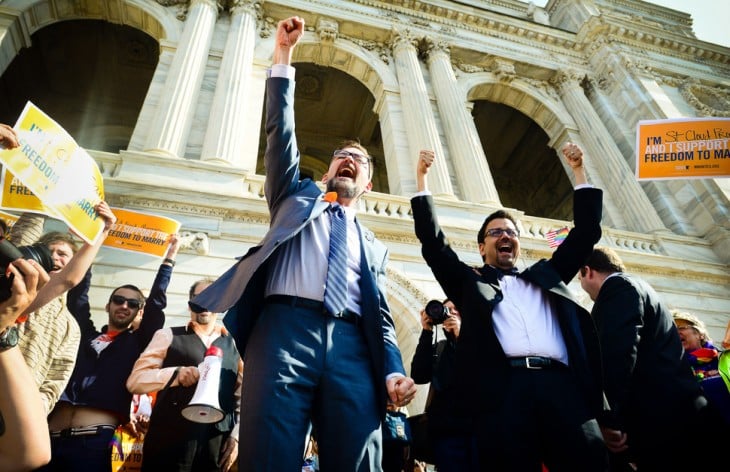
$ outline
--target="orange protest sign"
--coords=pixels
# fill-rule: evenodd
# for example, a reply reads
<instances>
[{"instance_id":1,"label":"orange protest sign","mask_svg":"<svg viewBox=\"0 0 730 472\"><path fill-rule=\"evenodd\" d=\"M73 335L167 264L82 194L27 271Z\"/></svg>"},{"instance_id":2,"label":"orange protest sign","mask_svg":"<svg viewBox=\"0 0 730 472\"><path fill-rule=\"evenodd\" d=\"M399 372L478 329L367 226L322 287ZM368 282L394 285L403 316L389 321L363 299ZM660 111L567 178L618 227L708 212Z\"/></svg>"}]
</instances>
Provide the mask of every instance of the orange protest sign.
<instances>
[{"instance_id":1,"label":"orange protest sign","mask_svg":"<svg viewBox=\"0 0 730 472\"><path fill-rule=\"evenodd\" d=\"M178 232L181 223L169 218L125 209L113 208L112 210L117 218L117 222L112 227L103 245L116 248L159 256L164 256L168 248L170 235Z\"/></svg>"},{"instance_id":2,"label":"orange protest sign","mask_svg":"<svg viewBox=\"0 0 730 472\"><path fill-rule=\"evenodd\" d=\"M636 175L638 180L656 180L682 178L699 178L730 177L730 118L684 118L682 119L652 120L640 121L637 126L636 154L637 152Z\"/></svg>"}]
</instances>

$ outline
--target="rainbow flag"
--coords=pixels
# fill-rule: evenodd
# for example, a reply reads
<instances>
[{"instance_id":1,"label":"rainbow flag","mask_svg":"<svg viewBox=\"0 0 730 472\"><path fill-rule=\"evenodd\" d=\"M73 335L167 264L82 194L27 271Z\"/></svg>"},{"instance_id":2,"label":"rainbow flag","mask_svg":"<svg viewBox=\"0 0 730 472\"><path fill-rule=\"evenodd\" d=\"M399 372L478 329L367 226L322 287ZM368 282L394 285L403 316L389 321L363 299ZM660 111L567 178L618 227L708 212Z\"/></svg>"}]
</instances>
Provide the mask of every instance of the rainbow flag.
<instances>
[{"instance_id":1,"label":"rainbow flag","mask_svg":"<svg viewBox=\"0 0 730 472\"><path fill-rule=\"evenodd\" d=\"M546 237L550 248L555 248L559 246L566 238L570 230L566 227L564 227L559 229L550 231L546 233Z\"/></svg>"}]
</instances>

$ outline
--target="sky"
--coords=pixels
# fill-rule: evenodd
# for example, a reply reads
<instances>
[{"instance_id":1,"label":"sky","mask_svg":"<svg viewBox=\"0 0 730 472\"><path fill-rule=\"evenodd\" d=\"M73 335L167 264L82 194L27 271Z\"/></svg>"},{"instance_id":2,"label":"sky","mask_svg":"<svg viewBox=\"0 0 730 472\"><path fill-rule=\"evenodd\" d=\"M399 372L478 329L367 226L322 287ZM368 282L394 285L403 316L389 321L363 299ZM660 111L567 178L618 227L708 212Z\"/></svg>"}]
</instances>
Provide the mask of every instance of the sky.
<instances>
[{"instance_id":1,"label":"sky","mask_svg":"<svg viewBox=\"0 0 730 472\"><path fill-rule=\"evenodd\" d=\"M730 47L730 1L726 0L650 0L648 2L691 14L693 21L693 29L698 39L705 41ZM544 6L547 2L547 0L532 0L537 6Z\"/></svg>"}]
</instances>

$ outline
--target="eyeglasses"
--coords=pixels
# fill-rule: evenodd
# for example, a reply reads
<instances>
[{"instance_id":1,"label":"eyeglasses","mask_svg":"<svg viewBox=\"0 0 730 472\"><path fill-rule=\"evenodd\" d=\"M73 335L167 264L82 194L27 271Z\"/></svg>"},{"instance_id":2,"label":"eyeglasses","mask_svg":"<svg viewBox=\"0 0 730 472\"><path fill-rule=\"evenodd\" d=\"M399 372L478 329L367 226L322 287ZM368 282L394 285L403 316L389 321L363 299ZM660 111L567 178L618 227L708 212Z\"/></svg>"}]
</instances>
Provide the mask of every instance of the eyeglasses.
<instances>
[{"instance_id":1,"label":"eyeglasses","mask_svg":"<svg viewBox=\"0 0 730 472\"><path fill-rule=\"evenodd\" d=\"M127 298L120 295L113 295L109 298L111 302L118 305L123 305L125 302L129 308L133 309L137 309L141 307L142 303L140 300L133 298Z\"/></svg>"},{"instance_id":2,"label":"eyeglasses","mask_svg":"<svg viewBox=\"0 0 730 472\"><path fill-rule=\"evenodd\" d=\"M519 238L519 231L513 230L509 228L493 228L485 231L485 235L491 237L497 238L502 236L502 234L506 234L509 238Z\"/></svg>"},{"instance_id":3,"label":"eyeglasses","mask_svg":"<svg viewBox=\"0 0 730 472\"><path fill-rule=\"evenodd\" d=\"M335 150L333 154L333 158L342 159L350 157L357 162L362 166L369 166L372 159L371 157L363 154L358 153L345 150Z\"/></svg>"},{"instance_id":4,"label":"eyeglasses","mask_svg":"<svg viewBox=\"0 0 730 472\"><path fill-rule=\"evenodd\" d=\"M696 329L695 328L691 326L686 326L687 325L683 326L677 326L677 330L684 331L682 330L694 329Z\"/></svg>"}]
</instances>

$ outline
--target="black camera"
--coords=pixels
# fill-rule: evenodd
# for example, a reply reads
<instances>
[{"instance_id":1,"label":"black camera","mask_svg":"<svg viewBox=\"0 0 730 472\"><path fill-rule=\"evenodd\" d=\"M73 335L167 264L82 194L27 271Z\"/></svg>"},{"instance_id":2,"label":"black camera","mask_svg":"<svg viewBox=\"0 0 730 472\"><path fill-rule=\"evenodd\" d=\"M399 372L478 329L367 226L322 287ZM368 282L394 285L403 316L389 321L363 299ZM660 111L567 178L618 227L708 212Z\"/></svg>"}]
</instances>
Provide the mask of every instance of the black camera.
<instances>
[{"instance_id":1,"label":"black camera","mask_svg":"<svg viewBox=\"0 0 730 472\"><path fill-rule=\"evenodd\" d=\"M449 311L440 300L431 300L426 304L425 309L426 314L429 316L433 325L437 325L443 323L447 318L449 314Z\"/></svg>"},{"instance_id":2,"label":"black camera","mask_svg":"<svg viewBox=\"0 0 730 472\"><path fill-rule=\"evenodd\" d=\"M12 279L5 277L8 264L20 258L35 261L48 272L54 270L54 264L51 252L45 244L40 243L24 246L16 246L6 239L0 240L0 302L7 300L11 294L11 289Z\"/></svg>"}]
</instances>

